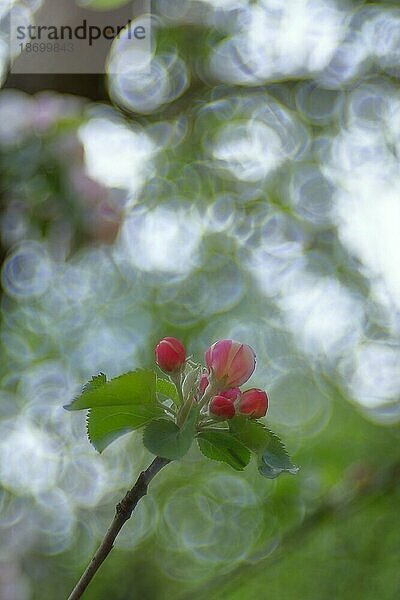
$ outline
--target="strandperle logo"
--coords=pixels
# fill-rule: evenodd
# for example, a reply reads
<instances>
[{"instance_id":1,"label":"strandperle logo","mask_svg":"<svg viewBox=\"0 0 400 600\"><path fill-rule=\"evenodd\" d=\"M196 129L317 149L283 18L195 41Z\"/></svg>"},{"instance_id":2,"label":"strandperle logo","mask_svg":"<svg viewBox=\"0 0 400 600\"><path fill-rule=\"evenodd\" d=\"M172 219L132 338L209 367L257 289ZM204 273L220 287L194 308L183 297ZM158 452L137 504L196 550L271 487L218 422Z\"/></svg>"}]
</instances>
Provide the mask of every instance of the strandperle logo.
<instances>
[{"instance_id":1,"label":"strandperle logo","mask_svg":"<svg viewBox=\"0 0 400 600\"><path fill-rule=\"evenodd\" d=\"M81 24L74 27L67 25L21 25L16 28L17 34L16 36L17 40L26 42L41 41L69 41L73 40L88 41L90 47L95 41L103 39L108 40L114 40L124 30L125 37L129 39L144 40L147 34L146 29L143 25L136 25L131 21L123 25L111 26L113 25L107 25L102 28L96 25L89 25L85 18Z\"/></svg>"},{"instance_id":2,"label":"strandperle logo","mask_svg":"<svg viewBox=\"0 0 400 600\"><path fill-rule=\"evenodd\" d=\"M78 74L103 74L107 72L119 73L128 64L133 68L148 69L151 59L151 9L150 0L139 0L129 1L112 10L102 10L81 6L81 2L71 2L71 0L41 0L41 3L33 3L34 7L21 9L20 5L12 4L9 15L10 31L10 60L12 73L37 74L61 74L65 73ZM111 60L116 53L120 56L124 56L123 60Z\"/></svg>"}]
</instances>

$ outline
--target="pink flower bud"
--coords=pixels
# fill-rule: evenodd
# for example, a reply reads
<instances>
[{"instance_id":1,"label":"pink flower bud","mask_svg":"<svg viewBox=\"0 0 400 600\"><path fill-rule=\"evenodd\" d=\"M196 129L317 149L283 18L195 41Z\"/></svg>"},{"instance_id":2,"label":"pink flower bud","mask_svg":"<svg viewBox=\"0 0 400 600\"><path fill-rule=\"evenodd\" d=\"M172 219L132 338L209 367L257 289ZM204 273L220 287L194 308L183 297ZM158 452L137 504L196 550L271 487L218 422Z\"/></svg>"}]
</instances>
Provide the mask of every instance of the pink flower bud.
<instances>
[{"instance_id":1,"label":"pink flower bud","mask_svg":"<svg viewBox=\"0 0 400 600\"><path fill-rule=\"evenodd\" d=\"M216 381L223 385L222 389L237 387L246 382L254 371L256 362L254 350L249 346L233 340L220 340L213 344L205 353L205 361L210 373L212 373Z\"/></svg>"},{"instance_id":2,"label":"pink flower bud","mask_svg":"<svg viewBox=\"0 0 400 600\"><path fill-rule=\"evenodd\" d=\"M233 388L231 388L223 391L219 393L219 396L230 399L234 402L241 396L241 390L237 387Z\"/></svg>"},{"instance_id":3,"label":"pink flower bud","mask_svg":"<svg viewBox=\"0 0 400 600\"><path fill-rule=\"evenodd\" d=\"M238 405L239 411L241 414L246 415L252 418L259 418L265 416L268 408L268 397L265 391L258 389L250 389L244 392L243 392Z\"/></svg>"},{"instance_id":4,"label":"pink flower bud","mask_svg":"<svg viewBox=\"0 0 400 600\"><path fill-rule=\"evenodd\" d=\"M230 419L234 417L235 413L235 407L233 401L220 395L212 398L209 408L211 414L218 417L225 419Z\"/></svg>"},{"instance_id":5,"label":"pink flower bud","mask_svg":"<svg viewBox=\"0 0 400 600\"><path fill-rule=\"evenodd\" d=\"M163 371L167 373L173 373L179 371L185 363L186 357L186 350L182 343L177 339L173 337L165 337L157 345L155 349L156 362Z\"/></svg>"},{"instance_id":6,"label":"pink flower bud","mask_svg":"<svg viewBox=\"0 0 400 600\"><path fill-rule=\"evenodd\" d=\"M206 374L202 374L200 378L199 385L200 396L201 395L203 395L209 384L209 380Z\"/></svg>"}]
</instances>

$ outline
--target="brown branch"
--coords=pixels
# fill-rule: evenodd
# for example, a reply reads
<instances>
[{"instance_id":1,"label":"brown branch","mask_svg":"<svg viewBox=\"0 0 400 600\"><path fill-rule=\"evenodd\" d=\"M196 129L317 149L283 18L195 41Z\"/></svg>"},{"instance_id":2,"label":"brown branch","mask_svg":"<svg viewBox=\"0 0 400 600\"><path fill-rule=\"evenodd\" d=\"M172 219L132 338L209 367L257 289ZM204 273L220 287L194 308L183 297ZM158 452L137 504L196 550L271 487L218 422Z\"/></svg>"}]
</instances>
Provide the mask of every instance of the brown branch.
<instances>
[{"instance_id":1,"label":"brown branch","mask_svg":"<svg viewBox=\"0 0 400 600\"><path fill-rule=\"evenodd\" d=\"M100 545L88 566L82 575L68 599L69 600L79 600L99 568L113 548L115 540L126 521L130 518L136 506L141 498L147 494L148 486L151 481L160 470L167 465L170 461L160 457L156 457L146 470L141 472L136 482L117 506L115 516Z\"/></svg>"}]
</instances>

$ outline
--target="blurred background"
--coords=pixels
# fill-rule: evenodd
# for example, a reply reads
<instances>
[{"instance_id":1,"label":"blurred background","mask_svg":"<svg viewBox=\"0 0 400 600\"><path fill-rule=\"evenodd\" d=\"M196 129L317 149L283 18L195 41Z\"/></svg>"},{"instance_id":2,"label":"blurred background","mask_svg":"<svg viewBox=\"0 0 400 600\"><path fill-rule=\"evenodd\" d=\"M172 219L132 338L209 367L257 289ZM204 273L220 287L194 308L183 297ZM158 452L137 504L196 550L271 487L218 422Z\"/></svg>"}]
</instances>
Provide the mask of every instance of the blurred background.
<instances>
[{"instance_id":1,"label":"blurred background","mask_svg":"<svg viewBox=\"0 0 400 600\"><path fill-rule=\"evenodd\" d=\"M0 599L5 600L53 600L67 596L109 524L117 502L151 459L138 434L127 434L99 456L85 438L85 413L66 413L62 408L91 376L103 370L110 378L138 366L152 366L154 344L166 334L180 337L197 361L215 339L232 337L255 347L259 363L250 384L269 390L270 408L266 421L284 440L301 472L272 481L260 478L253 462L242 474L203 459L195 447L181 463L170 465L160 473L119 538L117 546L85 594L87 600L162 600L167 599L260 600L397 599L400 595L400 527L398 522L400 463L400 268L400 10L399 3L321 0L153 0L152 9L153 52L150 70L143 72L131 61L129 43L114 41L107 75L9 75L5 24L10 2L0 2L0 137L1 318L0 405ZM95 11L129 3L120 0L84 2ZM35 14L41 0L13 1ZM121 59L127 69L115 76L110 65Z\"/></svg>"}]
</instances>

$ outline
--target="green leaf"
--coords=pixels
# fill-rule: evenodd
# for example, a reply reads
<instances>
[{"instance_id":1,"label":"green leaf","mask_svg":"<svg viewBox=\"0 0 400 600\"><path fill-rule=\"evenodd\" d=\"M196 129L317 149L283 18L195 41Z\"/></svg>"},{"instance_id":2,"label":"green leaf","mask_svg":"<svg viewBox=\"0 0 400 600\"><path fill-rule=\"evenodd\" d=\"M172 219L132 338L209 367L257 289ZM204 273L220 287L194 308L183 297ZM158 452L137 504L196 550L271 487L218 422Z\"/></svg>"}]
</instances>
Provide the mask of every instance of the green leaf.
<instances>
[{"instance_id":1,"label":"green leaf","mask_svg":"<svg viewBox=\"0 0 400 600\"><path fill-rule=\"evenodd\" d=\"M246 446L256 454L258 462L259 472L266 477L273 479L285 472L295 474L298 472L298 468L292 462L283 444L278 436L259 422L240 417L231 420L229 424L231 432Z\"/></svg>"},{"instance_id":2,"label":"green leaf","mask_svg":"<svg viewBox=\"0 0 400 600\"><path fill-rule=\"evenodd\" d=\"M249 449L231 433L226 431L208 430L198 434L198 443L200 450L204 456L212 460L218 461L226 463L238 471L242 470L246 467L250 460L251 455Z\"/></svg>"},{"instance_id":3,"label":"green leaf","mask_svg":"<svg viewBox=\"0 0 400 600\"><path fill-rule=\"evenodd\" d=\"M128 431L132 431L145 425L152 420L161 416L164 412L157 402L156 391L156 375L152 371L138 370L120 376L107 382L105 374L101 374L93 378L85 385L81 394L69 406L65 407L69 410L77 410L89 408L87 424L87 432L90 441L99 452L103 451L111 442Z\"/></svg>"},{"instance_id":4,"label":"green leaf","mask_svg":"<svg viewBox=\"0 0 400 600\"><path fill-rule=\"evenodd\" d=\"M191 410L185 422L181 428L171 421L164 419L157 419L148 424L144 431L143 440L145 447L154 454L172 460L180 459L186 454L190 447L195 436L198 413L197 409Z\"/></svg>"},{"instance_id":5,"label":"green leaf","mask_svg":"<svg viewBox=\"0 0 400 600\"><path fill-rule=\"evenodd\" d=\"M176 387L173 383L166 379L161 378L157 378L157 382L156 387L158 393L166 397L171 399L175 405L179 406L180 404L179 396Z\"/></svg>"},{"instance_id":6,"label":"green leaf","mask_svg":"<svg viewBox=\"0 0 400 600\"><path fill-rule=\"evenodd\" d=\"M101 452L113 441L125 433L139 429L154 419L159 417L163 412L161 408L157 404L145 405L132 407L125 405L109 407L101 407L90 409L87 421L87 432L89 440L96 449Z\"/></svg>"},{"instance_id":7,"label":"green leaf","mask_svg":"<svg viewBox=\"0 0 400 600\"><path fill-rule=\"evenodd\" d=\"M248 448L254 452L257 452L263 445L265 440L264 427L261 423L249 419L244 417L236 417L229 421L229 430L243 442Z\"/></svg>"},{"instance_id":8,"label":"green leaf","mask_svg":"<svg viewBox=\"0 0 400 600\"><path fill-rule=\"evenodd\" d=\"M268 439L267 443L264 447L261 456L261 460L259 463L259 470L261 474L269 478L275 478L284 472L296 475L299 469L292 461L288 454L284 445L278 436L267 428L265 428L265 432Z\"/></svg>"},{"instance_id":9,"label":"green leaf","mask_svg":"<svg viewBox=\"0 0 400 600\"><path fill-rule=\"evenodd\" d=\"M139 403L151 401L155 403L156 397L156 376L154 372L150 370L138 370L121 375L105 383L105 375L101 374L93 378L89 383L85 385L81 394L68 405L64 407L68 410L78 410L103 406L114 406Z\"/></svg>"},{"instance_id":10,"label":"green leaf","mask_svg":"<svg viewBox=\"0 0 400 600\"><path fill-rule=\"evenodd\" d=\"M91 391L93 391L97 389L106 383L107 381L106 375L103 373L98 374L100 375L94 376L92 377L90 381L83 386L82 394L87 393Z\"/></svg>"}]
</instances>

